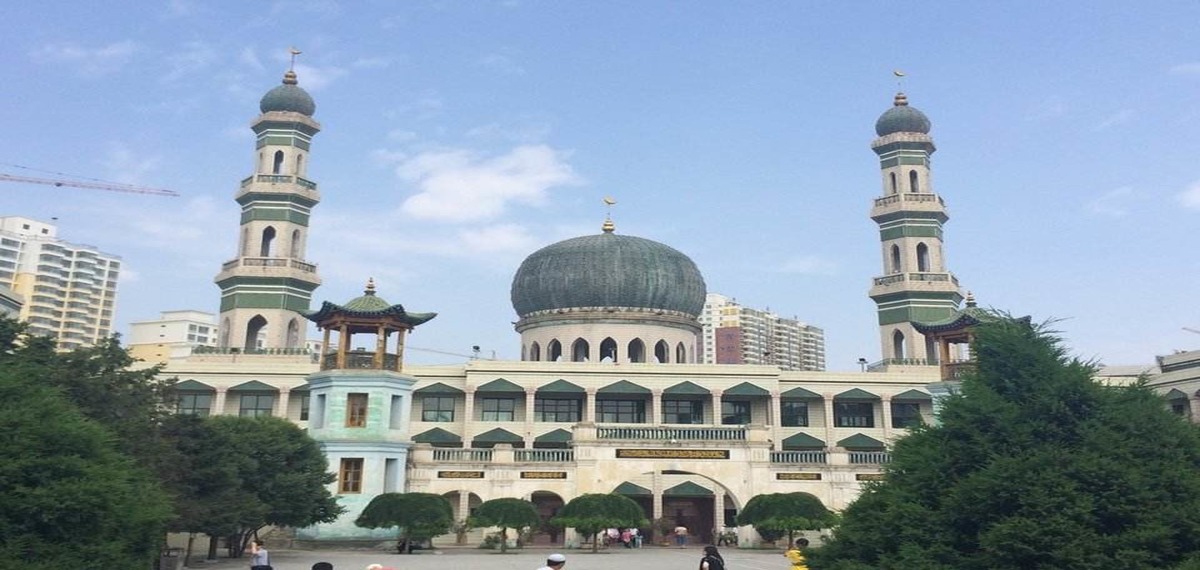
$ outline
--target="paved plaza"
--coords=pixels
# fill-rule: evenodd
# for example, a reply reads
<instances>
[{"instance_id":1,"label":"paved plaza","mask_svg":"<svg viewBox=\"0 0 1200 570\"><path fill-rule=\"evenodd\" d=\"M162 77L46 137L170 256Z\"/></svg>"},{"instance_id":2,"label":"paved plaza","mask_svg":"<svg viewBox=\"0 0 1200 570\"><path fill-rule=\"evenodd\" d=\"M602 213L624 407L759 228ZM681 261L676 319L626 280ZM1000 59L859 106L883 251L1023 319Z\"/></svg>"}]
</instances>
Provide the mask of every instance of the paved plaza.
<instances>
[{"instance_id":1,"label":"paved plaza","mask_svg":"<svg viewBox=\"0 0 1200 570\"><path fill-rule=\"evenodd\" d=\"M332 563L335 570L364 570L369 564L376 563L399 570L535 570L544 565L546 556L553 552L562 552L569 560L563 570L638 570L642 569L665 570L696 570L703 551L698 545L681 549L657 547L638 549L607 549L594 554L589 550L570 550L528 549L501 554L495 551L465 548L451 548L410 555L401 555L369 551L325 551L271 550L271 561L275 570L310 570L313 563L324 561ZM731 548L721 550L728 567L743 570L786 570L790 567L781 550L739 550ZM217 562L193 564L190 568L216 570L248 569L248 559L234 560L223 559Z\"/></svg>"}]
</instances>

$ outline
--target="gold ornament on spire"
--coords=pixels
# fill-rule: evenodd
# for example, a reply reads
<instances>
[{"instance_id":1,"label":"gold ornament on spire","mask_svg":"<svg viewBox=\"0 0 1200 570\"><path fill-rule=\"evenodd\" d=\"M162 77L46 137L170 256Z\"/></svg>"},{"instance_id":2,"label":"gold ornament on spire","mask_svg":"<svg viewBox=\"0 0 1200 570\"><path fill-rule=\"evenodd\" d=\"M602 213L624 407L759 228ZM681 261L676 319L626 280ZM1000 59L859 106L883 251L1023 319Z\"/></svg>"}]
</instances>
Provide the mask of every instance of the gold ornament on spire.
<instances>
[{"instance_id":1,"label":"gold ornament on spire","mask_svg":"<svg viewBox=\"0 0 1200 570\"><path fill-rule=\"evenodd\" d=\"M372 277L369 277L365 288L364 294L369 295L374 295L376 287Z\"/></svg>"},{"instance_id":2,"label":"gold ornament on spire","mask_svg":"<svg viewBox=\"0 0 1200 570\"><path fill-rule=\"evenodd\" d=\"M617 202L613 197L605 196L602 200L607 207L606 218L602 226L602 231L605 233L613 233L615 230L615 225L611 218L611 209Z\"/></svg>"}]
</instances>

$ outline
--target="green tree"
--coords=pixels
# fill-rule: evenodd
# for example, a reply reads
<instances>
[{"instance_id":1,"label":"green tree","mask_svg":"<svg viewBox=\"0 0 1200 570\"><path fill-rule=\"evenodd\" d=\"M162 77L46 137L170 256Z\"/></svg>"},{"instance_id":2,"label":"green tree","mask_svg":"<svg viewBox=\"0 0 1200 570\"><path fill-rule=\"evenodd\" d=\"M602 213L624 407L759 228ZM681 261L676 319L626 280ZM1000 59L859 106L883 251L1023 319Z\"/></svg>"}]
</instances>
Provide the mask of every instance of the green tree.
<instances>
[{"instance_id":1,"label":"green tree","mask_svg":"<svg viewBox=\"0 0 1200 570\"><path fill-rule=\"evenodd\" d=\"M596 535L602 530L609 528L631 528L644 526L647 522L640 505L627 497L617 494L583 494L569 501L552 521L561 527L572 527L586 536L591 536L593 540L593 552L598 551L598 541Z\"/></svg>"},{"instance_id":2,"label":"green tree","mask_svg":"<svg viewBox=\"0 0 1200 570\"><path fill-rule=\"evenodd\" d=\"M0 510L0 567L34 570L65 568L148 568L158 552L170 510L167 498L149 472L121 451L120 441L103 425L87 418L73 402L47 380L63 370L63 359L46 339L22 337L23 327L7 319L0 319L0 416Z\"/></svg>"},{"instance_id":3,"label":"green tree","mask_svg":"<svg viewBox=\"0 0 1200 570\"><path fill-rule=\"evenodd\" d=\"M414 541L426 540L449 532L454 522L452 506L444 496L428 493L384 493L371 500L355 522L357 526L368 528L383 528L400 527L397 546L399 552L411 552L411 546Z\"/></svg>"},{"instance_id":4,"label":"green tree","mask_svg":"<svg viewBox=\"0 0 1200 570\"><path fill-rule=\"evenodd\" d=\"M327 462L317 443L296 425L282 418L262 417L215 416L206 420L211 428L211 441L207 445L223 450L221 457L213 458L231 468L238 485L220 490L215 498L221 506L216 517L206 520L214 527L200 530L213 536L224 535L236 537L231 543L231 557L241 556L249 542L261 528L269 525L299 527L335 520L342 510L326 486L335 480L335 476L327 471Z\"/></svg>"},{"instance_id":5,"label":"green tree","mask_svg":"<svg viewBox=\"0 0 1200 570\"><path fill-rule=\"evenodd\" d=\"M999 568L1078 570L1101 568L1153 569L1192 568L1200 546L1200 430L1166 410L1165 402L1145 386L1105 387L1092 381L1094 367L1067 356L1061 342L1044 327L1001 315L976 327L972 349L977 369L963 380L960 395L947 399L937 425L919 427L896 443L883 481L867 486L860 498L847 508L829 544L810 553L810 566L823 570L881 569L976 570Z\"/></svg>"},{"instance_id":6,"label":"green tree","mask_svg":"<svg viewBox=\"0 0 1200 570\"><path fill-rule=\"evenodd\" d=\"M836 519L832 512L827 509L818 498L807 492L765 494L752 497L738 514L736 521L738 525L752 525L764 540L772 543L787 534L790 544L796 530L816 530L832 526Z\"/></svg>"},{"instance_id":7,"label":"green tree","mask_svg":"<svg viewBox=\"0 0 1200 570\"><path fill-rule=\"evenodd\" d=\"M471 526L480 527L500 527L500 547L501 553L506 552L507 544L507 528L517 529L519 535L521 529L537 525L540 521L536 507L531 501L515 498L499 498L484 502L477 507L471 521Z\"/></svg>"}]
</instances>

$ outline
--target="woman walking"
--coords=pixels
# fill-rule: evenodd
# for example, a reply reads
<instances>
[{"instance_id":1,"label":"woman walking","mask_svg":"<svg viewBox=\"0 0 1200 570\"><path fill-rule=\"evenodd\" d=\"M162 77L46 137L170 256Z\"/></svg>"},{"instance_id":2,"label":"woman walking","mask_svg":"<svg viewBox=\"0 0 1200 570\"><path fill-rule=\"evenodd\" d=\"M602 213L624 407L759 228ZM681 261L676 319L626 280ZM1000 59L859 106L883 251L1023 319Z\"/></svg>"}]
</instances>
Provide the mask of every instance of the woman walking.
<instances>
[{"instance_id":1,"label":"woman walking","mask_svg":"<svg viewBox=\"0 0 1200 570\"><path fill-rule=\"evenodd\" d=\"M720 554L716 546L709 545L704 547L704 554L700 563L699 570L725 570L725 566L723 558Z\"/></svg>"}]
</instances>

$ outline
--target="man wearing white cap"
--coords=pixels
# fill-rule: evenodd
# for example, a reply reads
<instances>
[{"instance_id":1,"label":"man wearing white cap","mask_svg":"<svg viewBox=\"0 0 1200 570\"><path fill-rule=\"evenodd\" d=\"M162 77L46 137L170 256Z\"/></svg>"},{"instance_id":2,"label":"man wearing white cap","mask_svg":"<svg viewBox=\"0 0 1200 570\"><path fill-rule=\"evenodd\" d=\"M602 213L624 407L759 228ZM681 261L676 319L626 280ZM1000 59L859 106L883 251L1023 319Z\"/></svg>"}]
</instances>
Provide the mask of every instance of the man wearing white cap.
<instances>
[{"instance_id":1,"label":"man wearing white cap","mask_svg":"<svg viewBox=\"0 0 1200 570\"><path fill-rule=\"evenodd\" d=\"M537 570L561 570L564 566L566 562L566 558L563 554L556 553L548 555L546 565Z\"/></svg>"}]
</instances>

